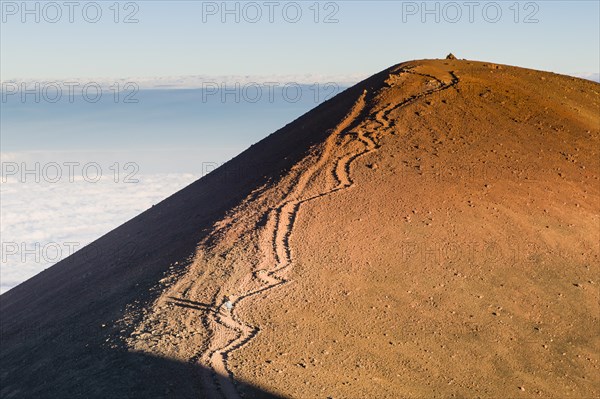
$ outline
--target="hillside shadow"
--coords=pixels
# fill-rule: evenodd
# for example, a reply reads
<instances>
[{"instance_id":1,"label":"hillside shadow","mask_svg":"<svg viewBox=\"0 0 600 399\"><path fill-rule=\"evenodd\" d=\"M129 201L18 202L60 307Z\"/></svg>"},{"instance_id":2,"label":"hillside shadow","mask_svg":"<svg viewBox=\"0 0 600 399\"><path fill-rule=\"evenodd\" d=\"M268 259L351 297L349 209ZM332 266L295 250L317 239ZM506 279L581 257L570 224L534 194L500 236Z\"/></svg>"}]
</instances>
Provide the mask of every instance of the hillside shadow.
<instances>
[{"instance_id":1,"label":"hillside shadow","mask_svg":"<svg viewBox=\"0 0 600 399\"><path fill-rule=\"evenodd\" d=\"M46 398L136 399L191 398L223 398L217 387L225 382L226 377L218 375L201 366L137 352L116 351L105 349L98 353L93 349L80 358L67 357L62 359L55 357L44 357L29 359L23 362L12 362L9 369L3 361L0 377L0 397L4 399L29 397ZM242 398L279 399L283 397L247 383L238 382L236 388ZM208 381L209 386L205 386L203 381Z\"/></svg>"}]
</instances>

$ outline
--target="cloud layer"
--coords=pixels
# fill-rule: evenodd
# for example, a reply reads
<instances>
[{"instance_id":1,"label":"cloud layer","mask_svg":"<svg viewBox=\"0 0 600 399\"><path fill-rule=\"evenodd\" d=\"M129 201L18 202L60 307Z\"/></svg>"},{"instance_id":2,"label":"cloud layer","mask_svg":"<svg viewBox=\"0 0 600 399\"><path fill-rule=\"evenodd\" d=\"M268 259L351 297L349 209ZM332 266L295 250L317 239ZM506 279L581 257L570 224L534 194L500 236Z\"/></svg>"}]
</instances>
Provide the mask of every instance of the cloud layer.
<instances>
[{"instance_id":1,"label":"cloud layer","mask_svg":"<svg viewBox=\"0 0 600 399\"><path fill-rule=\"evenodd\" d=\"M0 192L1 202L0 214L1 218L0 229L2 240L0 271L0 292L2 293L31 277L106 233L194 181L198 178L191 174L151 174L136 176L138 183L115 182L113 178L103 177L94 183L79 176L72 182L65 178L55 183L47 182L43 177L38 184L32 176L24 182L18 176L3 176Z\"/></svg>"}]
</instances>

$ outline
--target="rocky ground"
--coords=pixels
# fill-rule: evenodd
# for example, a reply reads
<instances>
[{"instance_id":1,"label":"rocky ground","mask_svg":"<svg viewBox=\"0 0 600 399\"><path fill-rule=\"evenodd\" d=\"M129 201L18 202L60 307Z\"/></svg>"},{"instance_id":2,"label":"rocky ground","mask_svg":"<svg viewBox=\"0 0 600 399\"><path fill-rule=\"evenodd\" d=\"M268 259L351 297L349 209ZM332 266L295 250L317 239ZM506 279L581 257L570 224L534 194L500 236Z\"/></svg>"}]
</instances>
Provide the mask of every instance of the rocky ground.
<instances>
[{"instance_id":1,"label":"rocky ground","mask_svg":"<svg viewBox=\"0 0 600 399\"><path fill-rule=\"evenodd\" d=\"M256 145L225 166L99 240L103 256L86 261L81 255L60 264L0 297L3 319L2 398L58 393L84 397L86 392L114 397L161 397L426 398L471 397L494 398L592 398L600 396L598 323L599 309L600 176L599 137L600 85L575 78L489 63L451 59L407 62L383 71L332 99ZM135 242L136 252L127 256L114 250L125 242ZM233 309L221 306L228 296Z\"/></svg>"}]
</instances>

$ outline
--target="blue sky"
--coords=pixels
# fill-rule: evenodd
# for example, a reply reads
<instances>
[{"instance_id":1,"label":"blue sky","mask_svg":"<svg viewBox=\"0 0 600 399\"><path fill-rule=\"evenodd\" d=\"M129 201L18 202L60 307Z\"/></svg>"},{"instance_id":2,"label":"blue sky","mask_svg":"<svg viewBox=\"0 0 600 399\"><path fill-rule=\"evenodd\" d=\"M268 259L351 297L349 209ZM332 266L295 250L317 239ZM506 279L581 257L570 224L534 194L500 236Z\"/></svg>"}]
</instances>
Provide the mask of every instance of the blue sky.
<instances>
[{"instance_id":1,"label":"blue sky","mask_svg":"<svg viewBox=\"0 0 600 399\"><path fill-rule=\"evenodd\" d=\"M238 1L240 23L236 23L232 13L223 24L221 2L185 1L140 1L119 3L118 23L114 23L115 11L112 1L99 2L103 15L96 24L84 20L82 7L90 2L81 2L73 13L74 23L68 21L68 8L60 7L63 16L55 23L47 22L55 18L55 9L42 10L46 2L38 2L40 23L34 21L35 15L25 15L26 23L22 22L21 1L9 2L2 0L3 22L1 28L1 79L23 78L27 79L83 77L144 77L207 74L211 75L234 74L329 74L374 73L393 64L410 59L444 57L450 50L460 57L522 66L568 74L594 73L600 69L599 1L544 1L528 2L498 1L503 15L494 23L487 21L483 10L485 6L488 20L495 19L496 7L485 1L477 2L471 24L465 2L455 2L462 14L455 24L457 7L438 1L440 23L435 22L436 13L425 15L426 21L422 22L422 2L382 1L351 1L321 2L315 7L313 1L299 2L303 16L295 24L285 20L294 18L296 7L281 1L273 8L274 23L268 21L268 9L261 0L256 2L263 15L255 24L250 22L257 9ZM138 23L123 23L124 18L131 13ZM328 14L337 23L323 23ZM426 8L435 10L436 2L428 2ZM93 18L95 10L87 7L87 15ZM315 9L319 8L318 23L314 21ZM36 2L27 2L29 8L34 9ZM209 13L214 5L218 8L216 14ZM228 7L235 8L235 2L228 2ZM527 18L538 22L526 23Z\"/></svg>"}]
</instances>

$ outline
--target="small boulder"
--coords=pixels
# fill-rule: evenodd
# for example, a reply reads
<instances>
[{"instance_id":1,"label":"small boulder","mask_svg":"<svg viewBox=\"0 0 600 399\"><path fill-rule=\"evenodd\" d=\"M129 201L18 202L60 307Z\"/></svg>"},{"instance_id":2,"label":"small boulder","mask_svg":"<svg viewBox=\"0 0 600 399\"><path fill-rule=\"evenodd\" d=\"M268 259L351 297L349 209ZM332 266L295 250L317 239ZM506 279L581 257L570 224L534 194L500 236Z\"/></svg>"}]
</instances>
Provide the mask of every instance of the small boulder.
<instances>
[{"instance_id":1,"label":"small boulder","mask_svg":"<svg viewBox=\"0 0 600 399\"><path fill-rule=\"evenodd\" d=\"M451 60L456 60L456 57L451 53L447 55L446 58L446 59Z\"/></svg>"}]
</instances>

